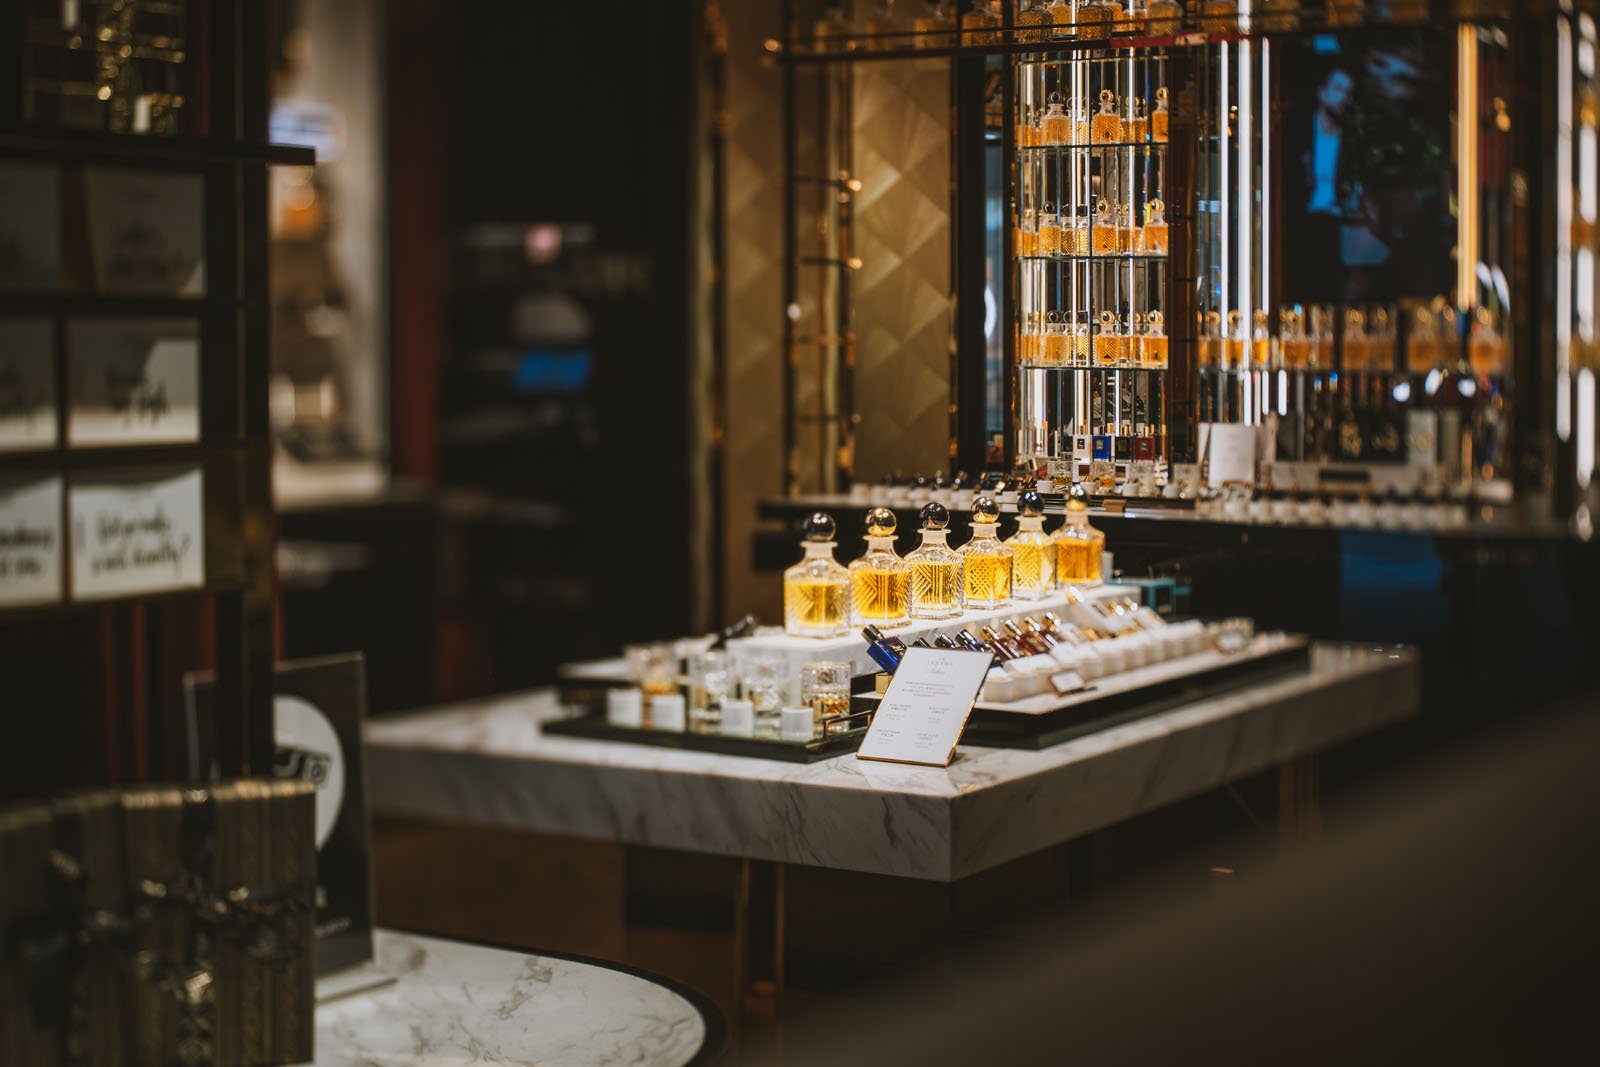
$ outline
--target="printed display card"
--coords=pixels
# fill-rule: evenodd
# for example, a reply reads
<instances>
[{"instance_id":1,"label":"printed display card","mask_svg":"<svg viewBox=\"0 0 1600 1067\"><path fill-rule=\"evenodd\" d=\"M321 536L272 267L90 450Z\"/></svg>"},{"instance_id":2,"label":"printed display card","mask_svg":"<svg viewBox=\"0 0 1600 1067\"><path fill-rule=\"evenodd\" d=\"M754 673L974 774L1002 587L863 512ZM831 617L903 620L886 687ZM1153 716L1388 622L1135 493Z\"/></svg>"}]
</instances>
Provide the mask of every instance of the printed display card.
<instances>
[{"instance_id":1,"label":"printed display card","mask_svg":"<svg viewBox=\"0 0 1600 1067\"><path fill-rule=\"evenodd\" d=\"M1204 423L1200 428L1200 455L1209 461L1208 474L1208 486L1219 489L1231 482L1251 483L1255 482L1256 428L1249 425Z\"/></svg>"},{"instance_id":2,"label":"printed display card","mask_svg":"<svg viewBox=\"0 0 1600 1067\"><path fill-rule=\"evenodd\" d=\"M909 647L880 704L856 758L947 767L993 660L991 653L931 648Z\"/></svg>"},{"instance_id":3,"label":"printed display card","mask_svg":"<svg viewBox=\"0 0 1600 1067\"><path fill-rule=\"evenodd\" d=\"M95 276L98 291L105 294L177 297L199 297L205 294L204 231L204 181L199 175L137 170L89 168L84 177Z\"/></svg>"},{"instance_id":4,"label":"printed display card","mask_svg":"<svg viewBox=\"0 0 1600 1067\"><path fill-rule=\"evenodd\" d=\"M57 440L56 393L53 328L49 319L0 319L0 451L38 450L55 448Z\"/></svg>"},{"instance_id":5,"label":"printed display card","mask_svg":"<svg viewBox=\"0 0 1600 1067\"><path fill-rule=\"evenodd\" d=\"M0 479L0 606L8 607L60 601L62 594L62 480L58 477L31 477Z\"/></svg>"},{"instance_id":6,"label":"printed display card","mask_svg":"<svg viewBox=\"0 0 1600 1067\"><path fill-rule=\"evenodd\" d=\"M69 491L72 538L72 582L74 599L85 600L201 587L204 583L203 504L202 473L196 468L160 471L104 472L76 478Z\"/></svg>"},{"instance_id":7,"label":"printed display card","mask_svg":"<svg viewBox=\"0 0 1600 1067\"><path fill-rule=\"evenodd\" d=\"M75 319L67 327L72 402L68 417L68 443L75 446L194 442L200 437L199 386L200 354L196 322L185 319Z\"/></svg>"}]
</instances>

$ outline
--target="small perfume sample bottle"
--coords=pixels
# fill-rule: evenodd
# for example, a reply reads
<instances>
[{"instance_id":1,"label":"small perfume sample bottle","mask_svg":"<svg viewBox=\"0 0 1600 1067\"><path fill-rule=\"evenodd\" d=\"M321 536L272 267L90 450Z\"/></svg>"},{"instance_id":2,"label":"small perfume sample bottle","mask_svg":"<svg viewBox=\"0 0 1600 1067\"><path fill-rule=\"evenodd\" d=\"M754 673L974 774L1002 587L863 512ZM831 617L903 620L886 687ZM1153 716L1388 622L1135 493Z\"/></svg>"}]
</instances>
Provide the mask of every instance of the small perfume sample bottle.
<instances>
[{"instance_id":1,"label":"small perfume sample bottle","mask_svg":"<svg viewBox=\"0 0 1600 1067\"><path fill-rule=\"evenodd\" d=\"M969 630L963 629L956 634L956 640L959 646L970 651L990 651L987 645L974 636Z\"/></svg>"},{"instance_id":2,"label":"small perfume sample bottle","mask_svg":"<svg viewBox=\"0 0 1600 1067\"><path fill-rule=\"evenodd\" d=\"M963 609L962 574L962 558L947 544L949 517L948 510L941 504L929 503L920 510L922 544L905 558L911 569L910 615L916 619L942 619L960 614Z\"/></svg>"},{"instance_id":3,"label":"small perfume sample bottle","mask_svg":"<svg viewBox=\"0 0 1600 1067\"><path fill-rule=\"evenodd\" d=\"M1103 198L1097 201L1091 226L1090 240L1092 253L1096 255L1108 255L1116 253L1117 231L1112 207L1109 201Z\"/></svg>"},{"instance_id":4,"label":"small perfume sample bottle","mask_svg":"<svg viewBox=\"0 0 1600 1067\"><path fill-rule=\"evenodd\" d=\"M1164 330L1164 315L1160 310L1151 311L1147 319L1147 326L1142 339L1141 352L1141 361L1146 367L1162 369L1168 366L1168 338Z\"/></svg>"},{"instance_id":5,"label":"small perfume sample bottle","mask_svg":"<svg viewBox=\"0 0 1600 1067\"><path fill-rule=\"evenodd\" d=\"M1057 553L1057 578L1060 585L1093 585L1102 582L1102 559L1105 541L1104 534L1089 524L1086 504L1075 496L1068 501L1066 523L1053 535Z\"/></svg>"},{"instance_id":6,"label":"small perfume sample bottle","mask_svg":"<svg viewBox=\"0 0 1600 1067\"><path fill-rule=\"evenodd\" d=\"M882 628L899 627L909 622L909 595L910 567L894 550L897 523L894 513L887 508L876 507L866 514L867 550L864 555L850 564L848 570L853 621L858 625L872 624Z\"/></svg>"},{"instance_id":7,"label":"small perfume sample bottle","mask_svg":"<svg viewBox=\"0 0 1600 1067\"><path fill-rule=\"evenodd\" d=\"M1169 130L1168 89L1164 85L1156 89L1156 105L1150 117L1151 140L1155 143L1167 143L1169 139Z\"/></svg>"},{"instance_id":8,"label":"small perfume sample bottle","mask_svg":"<svg viewBox=\"0 0 1600 1067\"><path fill-rule=\"evenodd\" d=\"M862 634L868 645L868 654L886 673L894 674L905 654L906 648L903 642L885 635L876 626L868 625L863 628Z\"/></svg>"},{"instance_id":9,"label":"small perfume sample bottle","mask_svg":"<svg viewBox=\"0 0 1600 1067\"><path fill-rule=\"evenodd\" d=\"M993 653L998 660L1007 661L1021 658L1028 654L1009 636L1001 633L992 626L985 625L979 631L987 649Z\"/></svg>"},{"instance_id":10,"label":"small perfume sample bottle","mask_svg":"<svg viewBox=\"0 0 1600 1067\"><path fill-rule=\"evenodd\" d=\"M1021 493L1018 498L1018 531L1004 543L1012 552L1013 568L1012 591L1018 600L1037 600L1049 594L1054 588L1054 552L1050 538L1043 530L1043 502L1037 491L1029 490Z\"/></svg>"},{"instance_id":11,"label":"small perfume sample bottle","mask_svg":"<svg viewBox=\"0 0 1600 1067\"><path fill-rule=\"evenodd\" d=\"M1111 89L1102 89L1099 95L1099 110L1093 117L1091 124L1091 144L1114 144L1123 140L1123 121L1116 109L1116 96Z\"/></svg>"},{"instance_id":12,"label":"small perfume sample bottle","mask_svg":"<svg viewBox=\"0 0 1600 1067\"><path fill-rule=\"evenodd\" d=\"M1503 374L1506 366L1506 344L1504 336L1499 327L1498 317L1492 309L1479 307L1474 313L1468 340L1468 361L1474 373L1481 378L1492 378Z\"/></svg>"},{"instance_id":13,"label":"small perfume sample bottle","mask_svg":"<svg viewBox=\"0 0 1600 1067\"><path fill-rule=\"evenodd\" d=\"M1018 625L1017 621L1008 619L1004 621L1003 628L1005 632L1019 648L1029 655L1047 654L1052 646L1044 640L1041 636Z\"/></svg>"},{"instance_id":14,"label":"small perfume sample bottle","mask_svg":"<svg viewBox=\"0 0 1600 1067\"><path fill-rule=\"evenodd\" d=\"M848 632L847 600L849 579L848 571L834 559L835 522L827 513L815 512L807 519L802 527L804 558L784 573L785 632L791 635L823 638L840 636Z\"/></svg>"},{"instance_id":15,"label":"small perfume sample bottle","mask_svg":"<svg viewBox=\"0 0 1600 1067\"><path fill-rule=\"evenodd\" d=\"M1169 226L1164 213L1164 201L1158 197L1147 202L1145 209L1146 220L1142 228L1142 251L1147 254L1166 255L1168 251L1169 239Z\"/></svg>"},{"instance_id":16,"label":"small perfume sample bottle","mask_svg":"<svg viewBox=\"0 0 1600 1067\"><path fill-rule=\"evenodd\" d=\"M956 639L944 634L938 634L933 639L933 647L949 650L958 650L963 647Z\"/></svg>"},{"instance_id":17,"label":"small perfume sample bottle","mask_svg":"<svg viewBox=\"0 0 1600 1067\"><path fill-rule=\"evenodd\" d=\"M1071 137L1071 118L1066 110L1060 93L1052 94L1040 121L1041 143L1048 145L1066 145Z\"/></svg>"},{"instance_id":18,"label":"small perfume sample bottle","mask_svg":"<svg viewBox=\"0 0 1600 1067\"><path fill-rule=\"evenodd\" d=\"M974 501L972 510L971 539L960 549L964 578L966 607L971 608L992 608L1004 606L1010 602L1013 572L1012 550L997 538L999 510L991 496L979 496Z\"/></svg>"}]
</instances>

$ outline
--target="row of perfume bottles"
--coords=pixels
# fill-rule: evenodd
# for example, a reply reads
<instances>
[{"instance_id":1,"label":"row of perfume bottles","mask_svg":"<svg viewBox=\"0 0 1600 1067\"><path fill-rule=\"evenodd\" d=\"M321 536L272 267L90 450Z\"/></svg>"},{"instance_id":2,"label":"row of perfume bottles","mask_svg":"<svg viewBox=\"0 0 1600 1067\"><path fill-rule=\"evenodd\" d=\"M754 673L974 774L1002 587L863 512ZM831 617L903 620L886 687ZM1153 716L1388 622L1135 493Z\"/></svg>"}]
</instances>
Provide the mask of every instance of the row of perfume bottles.
<instances>
[{"instance_id":1,"label":"row of perfume bottles","mask_svg":"<svg viewBox=\"0 0 1600 1067\"><path fill-rule=\"evenodd\" d=\"M1079 600L1073 604L1075 622L1067 623L1054 611L1045 611L1038 619L1030 615L980 627L976 634L965 628L952 635L942 633L907 644L872 624L862 629L870 657L887 673L894 674L909 647L926 647L990 653L1001 664L1035 655L1045 655L1060 647L1082 647L1127 636L1166 625L1165 620L1132 597L1114 597L1101 600Z\"/></svg>"},{"instance_id":2,"label":"row of perfume bottles","mask_svg":"<svg viewBox=\"0 0 1600 1067\"><path fill-rule=\"evenodd\" d=\"M824 513L813 514L805 525L805 558L784 575L785 630L791 635L829 638L843 635L851 624L894 628L915 619L937 620L954 617L969 609L991 609L1007 605L1013 599L1040 599L1059 587L1101 582L1104 535L1089 525L1081 502L1069 508L1066 524L1052 536L1044 532L1042 502L1035 491L1020 494L1017 532L1003 542L997 535L1000 513L992 498L981 496L973 503L971 539L958 551L948 545L949 510L940 503L927 503L921 510L921 545L902 559L894 550L896 516L885 507L867 513L867 552L847 568L834 560L834 521Z\"/></svg>"},{"instance_id":3,"label":"row of perfume bottles","mask_svg":"<svg viewBox=\"0 0 1600 1067\"><path fill-rule=\"evenodd\" d=\"M622 727L788 741L807 741L860 726L850 711L852 671L851 663L819 662L802 664L798 680L799 704L785 704L785 695L793 695L791 668L782 658L754 656L736 673L724 651L714 650L694 655L680 672L633 675L633 685L607 691L606 717L611 724Z\"/></svg>"},{"instance_id":4,"label":"row of perfume bottles","mask_svg":"<svg viewBox=\"0 0 1600 1067\"><path fill-rule=\"evenodd\" d=\"M1412 308L1404 317L1390 306L1344 308L1338 368L1345 372L1390 372L1398 368L1417 376L1458 367L1462 359L1462 316L1444 299ZM1200 316L1197 350L1199 366L1229 370L1335 370L1334 308L1325 305L1295 306L1280 309L1277 334L1270 329L1270 317L1264 309L1255 312L1248 330L1239 311L1230 312L1226 320L1215 311ZM1475 375L1485 378L1501 377L1508 370L1508 346L1498 313L1485 307L1472 311L1465 332L1465 361ZM1403 318L1407 325L1402 345L1398 325Z\"/></svg>"},{"instance_id":5,"label":"row of perfume bottles","mask_svg":"<svg viewBox=\"0 0 1600 1067\"><path fill-rule=\"evenodd\" d=\"M1089 146L1163 144L1168 142L1170 128L1169 95L1166 86L1156 89L1153 108L1141 98L1131 94L1120 99L1111 89L1100 90L1098 109L1091 112L1088 104L1053 93L1043 109L1024 104L1020 106L1014 132L1017 147Z\"/></svg>"},{"instance_id":6,"label":"row of perfume bottles","mask_svg":"<svg viewBox=\"0 0 1600 1067\"><path fill-rule=\"evenodd\" d=\"M1109 367L1152 369L1167 369L1169 341L1164 328L1164 317L1160 311L1153 311L1147 316L1135 314L1130 323L1108 310L1101 312L1097 329L1092 330L1086 318L1069 316L1061 311L1023 313L1017 348L1018 360L1024 366Z\"/></svg>"},{"instance_id":7,"label":"row of perfume bottles","mask_svg":"<svg viewBox=\"0 0 1600 1067\"><path fill-rule=\"evenodd\" d=\"M1354 26L1374 17L1403 23L1429 19L1429 0L1255 0L1246 7L1237 0L1073 0L1018 0L1010 39L1026 44L1053 40L1105 40L1113 34L1171 34L1190 24L1206 32L1281 32L1297 29L1303 16L1316 18L1329 27ZM830 3L814 27L815 48L824 51L835 45L851 50L884 50L996 44L1006 38L1000 0L966 0L965 10L955 13L962 0L897 3L893 0L858 1L857 7L867 9L860 19L852 19L846 2ZM1494 0L1455 0L1456 14L1489 16L1500 12Z\"/></svg>"},{"instance_id":8,"label":"row of perfume bottles","mask_svg":"<svg viewBox=\"0 0 1600 1067\"><path fill-rule=\"evenodd\" d=\"M1050 256L1068 257L1133 255L1166 256L1169 249L1169 225L1166 219L1164 202L1157 197L1144 204L1143 221L1137 220L1130 204L1112 205L1107 199L1099 199L1091 216L1056 210L1054 203L1046 202L1041 213L1025 207L1014 229L1014 254L1025 257Z\"/></svg>"}]
</instances>

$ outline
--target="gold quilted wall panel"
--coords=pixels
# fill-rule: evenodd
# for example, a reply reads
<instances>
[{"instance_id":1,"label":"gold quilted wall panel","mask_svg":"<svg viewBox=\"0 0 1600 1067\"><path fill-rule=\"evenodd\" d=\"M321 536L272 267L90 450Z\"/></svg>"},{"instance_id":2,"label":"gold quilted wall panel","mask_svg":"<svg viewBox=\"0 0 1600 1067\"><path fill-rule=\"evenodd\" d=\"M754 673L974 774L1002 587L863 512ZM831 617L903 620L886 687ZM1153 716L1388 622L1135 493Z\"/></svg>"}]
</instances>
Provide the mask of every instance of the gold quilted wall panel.
<instances>
[{"instance_id":1,"label":"gold quilted wall panel","mask_svg":"<svg viewBox=\"0 0 1600 1067\"><path fill-rule=\"evenodd\" d=\"M856 273L853 298L858 342L855 389L858 421L855 453L857 479L875 480L896 470L931 472L949 466L951 384L949 367L952 330L950 180L950 89L948 64L940 62L858 64L854 73L854 167L862 186L855 205L855 246L863 267Z\"/></svg>"}]
</instances>

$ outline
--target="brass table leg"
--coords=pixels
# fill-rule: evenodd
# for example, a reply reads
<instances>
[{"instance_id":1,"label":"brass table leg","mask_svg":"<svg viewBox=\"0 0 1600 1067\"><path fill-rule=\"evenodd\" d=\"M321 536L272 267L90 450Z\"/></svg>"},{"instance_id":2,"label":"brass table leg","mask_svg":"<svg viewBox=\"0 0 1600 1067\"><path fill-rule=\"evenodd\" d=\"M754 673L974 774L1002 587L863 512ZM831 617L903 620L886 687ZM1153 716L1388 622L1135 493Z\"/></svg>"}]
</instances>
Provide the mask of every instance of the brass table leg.
<instances>
[{"instance_id":1,"label":"brass table leg","mask_svg":"<svg viewBox=\"0 0 1600 1067\"><path fill-rule=\"evenodd\" d=\"M741 1053L780 1052L784 991L784 866L780 863L748 859L741 861L735 919L735 946L740 1018L737 1023Z\"/></svg>"},{"instance_id":2,"label":"brass table leg","mask_svg":"<svg viewBox=\"0 0 1600 1067\"><path fill-rule=\"evenodd\" d=\"M1278 823L1280 852L1289 854L1318 846L1321 839L1320 776L1318 758L1313 755L1283 764L1278 768Z\"/></svg>"}]
</instances>

